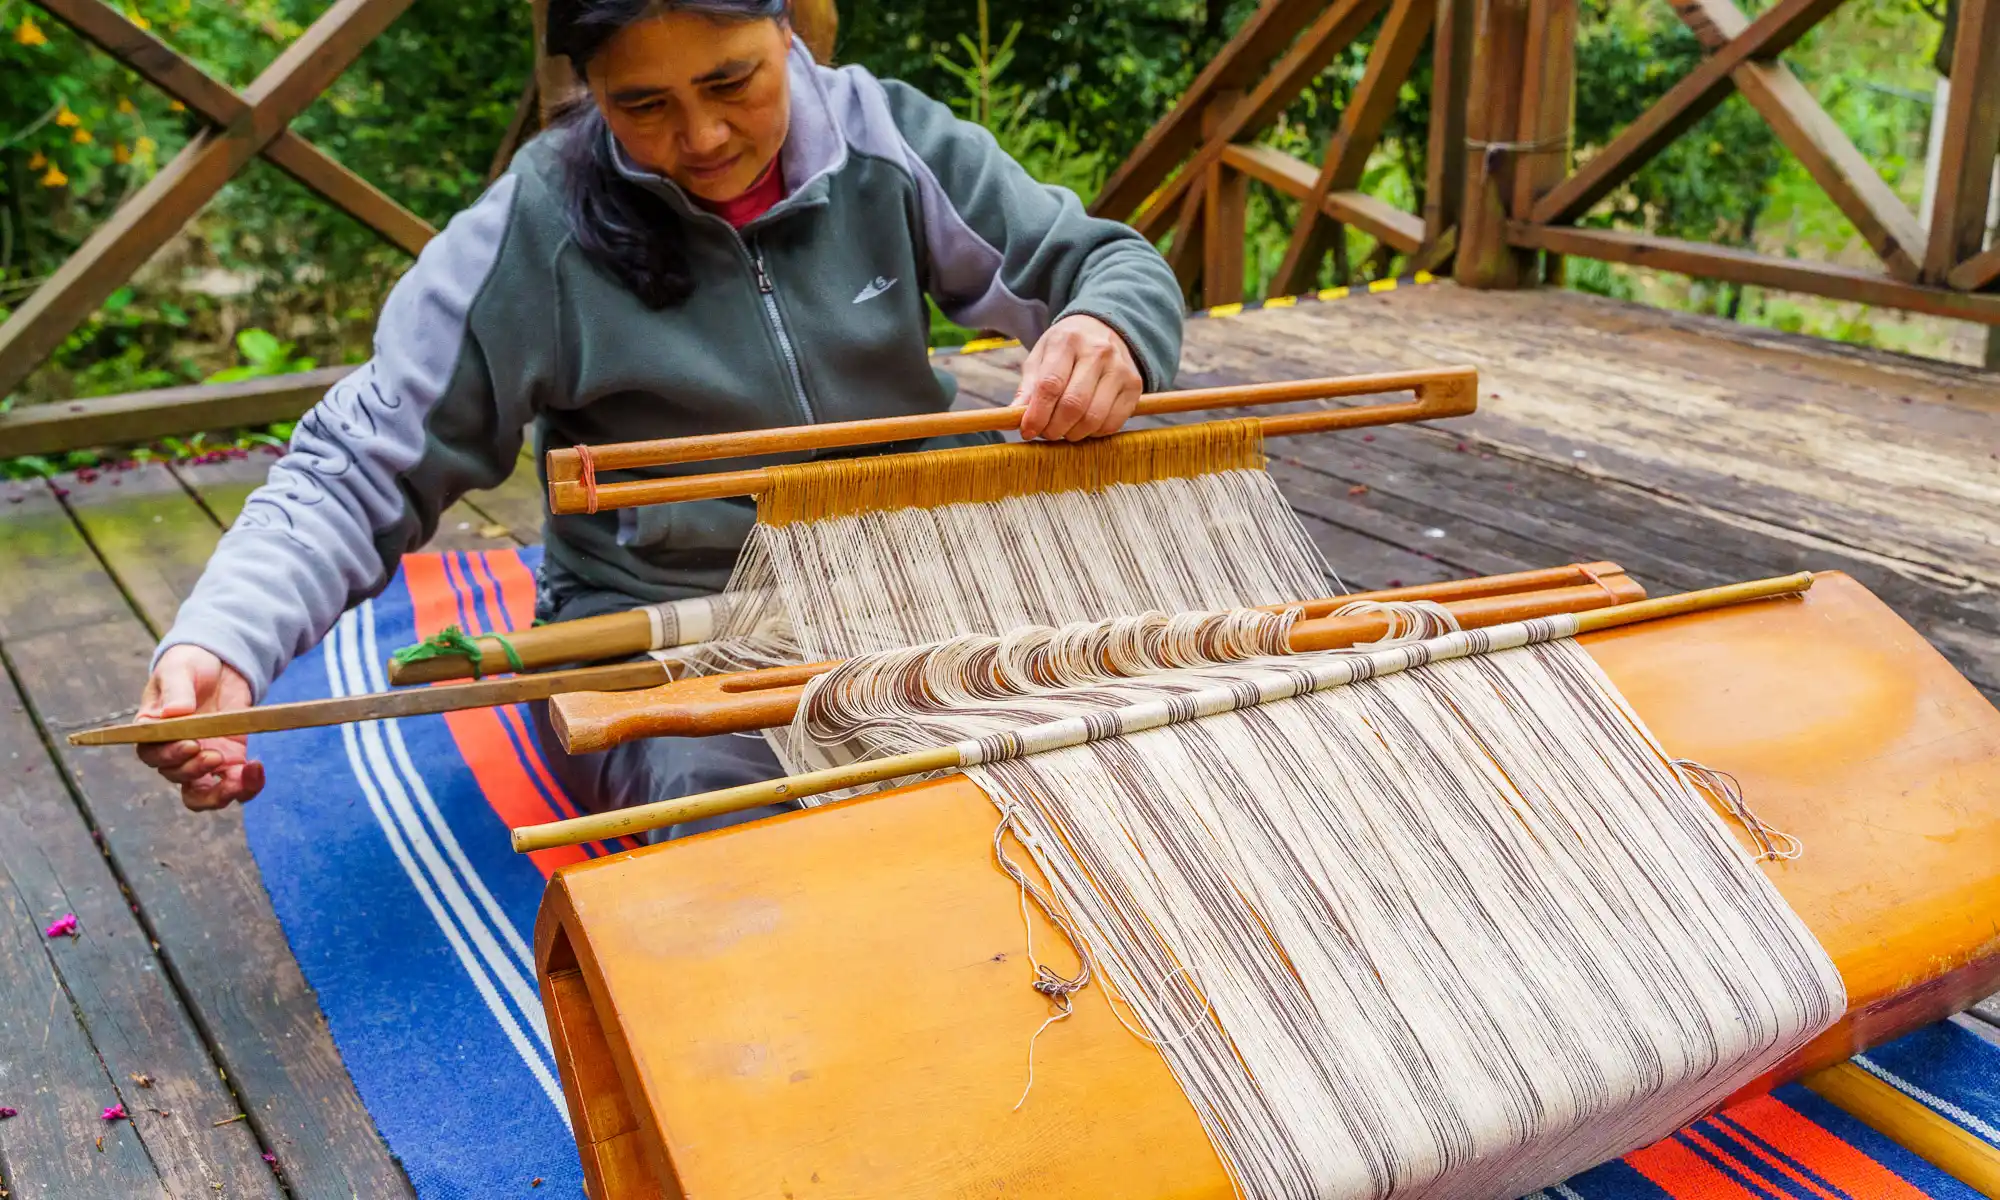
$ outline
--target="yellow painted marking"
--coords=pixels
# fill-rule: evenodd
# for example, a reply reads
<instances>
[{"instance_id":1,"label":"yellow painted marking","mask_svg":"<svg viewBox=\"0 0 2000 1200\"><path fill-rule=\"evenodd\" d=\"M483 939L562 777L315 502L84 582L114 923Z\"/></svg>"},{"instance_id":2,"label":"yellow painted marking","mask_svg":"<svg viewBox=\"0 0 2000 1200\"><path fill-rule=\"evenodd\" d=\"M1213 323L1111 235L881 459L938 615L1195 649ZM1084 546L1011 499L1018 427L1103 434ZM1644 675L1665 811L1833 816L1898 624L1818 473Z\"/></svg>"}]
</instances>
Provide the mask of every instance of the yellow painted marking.
<instances>
[{"instance_id":1,"label":"yellow painted marking","mask_svg":"<svg viewBox=\"0 0 2000 1200\"><path fill-rule=\"evenodd\" d=\"M1436 277L1429 272L1420 270L1414 274L1413 278L1415 283L1420 284L1427 284L1435 282Z\"/></svg>"},{"instance_id":2,"label":"yellow painted marking","mask_svg":"<svg viewBox=\"0 0 2000 1200\"><path fill-rule=\"evenodd\" d=\"M1369 282L1368 287L1370 294L1395 290L1399 283L1393 279L1386 279Z\"/></svg>"},{"instance_id":3,"label":"yellow painted marking","mask_svg":"<svg viewBox=\"0 0 2000 1200\"><path fill-rule=\"evenodd\" d=\"M1350 291L1349 287L1342 286L1319 290L1316 297L1322 301L1327 301L1346 297Z\"/></svg>"},{"instance_id":4,"label":"yellow painted marking","mask_svg":"<svg viewBox=\"0 0 2000 1200\"><path fill-rule=\"evenodd\" d=\"M960 348L960 354L970 354L1017 346L1021 344L1016 339L1006 338L988 338L969 341Z\"/></svg>"},{"instance_id":5,"label":"yellow painted marking","mask_svg":"<svg viewBox=\"0 0 2000 1200\"><path fill-rule=\"evenodd\" d=\"M1244 303L1231 303L1214 306L1207 310L1207 315L1212 318L1223 318L1232 317L1241 313L1244 309Z\"/></svg>"},{"instance_id":6,"label":"yellow painted marking","mask_svg":"<svg viewBox=\"0 0 2000 1200\"><path fill-rule=\"evenodd\" d=\"M1268 299L1264 303L1264 308L1284 308L1296 306L1299 298L1295 296L1285 296Z\"/></svg>"}]
</instances>

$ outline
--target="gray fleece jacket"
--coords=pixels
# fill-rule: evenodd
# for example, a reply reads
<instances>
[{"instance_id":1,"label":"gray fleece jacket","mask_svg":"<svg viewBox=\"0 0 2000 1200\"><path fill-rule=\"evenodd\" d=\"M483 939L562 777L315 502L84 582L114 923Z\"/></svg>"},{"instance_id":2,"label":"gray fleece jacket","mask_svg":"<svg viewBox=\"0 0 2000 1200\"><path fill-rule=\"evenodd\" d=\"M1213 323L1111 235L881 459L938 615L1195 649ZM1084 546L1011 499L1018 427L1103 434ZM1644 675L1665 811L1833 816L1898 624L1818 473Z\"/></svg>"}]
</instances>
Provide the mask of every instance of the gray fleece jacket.
<instances>
[{"instance_id":1,"label":"gray fleece jacket","mask_svg":"<svg viewBox=\"0 0 2000 1200\"><path fill-rule=\"evenodd\" d=\"M539 457L547 448L940 411L954 398L952 378L928 363L926 292L957 322L1034 341L1056 318L1081 312L1100 318L1124 335L1151 390L1169 384L1177 369L1183 312L1177 282L1155 249L1127 227L1087 216L1072 193L1035 182L983 131L906 86L853 68L819 68L800 47L791 58L792 126L780 157L788 198L739 231L696 206L671 182L628 164L627 176L662 196L683 219L697 291L683 305L656 312L582 256L568 231L557 130L522 149L510 171L430 243L387 298L371 357L300 420L289 449L245 507L161 645L202 645L246 676L258 698L291 659L318 641L343 611L385 587L401 555L427 541L444 510L466 492L498 485L518 463L524 428L533 424ZM546 519L546 555L571 575L649 603L719 590L755 517L749 500L721 500ZM701 471L694 466L605 474L606 480Z\"/></svg>"}]
</instances>

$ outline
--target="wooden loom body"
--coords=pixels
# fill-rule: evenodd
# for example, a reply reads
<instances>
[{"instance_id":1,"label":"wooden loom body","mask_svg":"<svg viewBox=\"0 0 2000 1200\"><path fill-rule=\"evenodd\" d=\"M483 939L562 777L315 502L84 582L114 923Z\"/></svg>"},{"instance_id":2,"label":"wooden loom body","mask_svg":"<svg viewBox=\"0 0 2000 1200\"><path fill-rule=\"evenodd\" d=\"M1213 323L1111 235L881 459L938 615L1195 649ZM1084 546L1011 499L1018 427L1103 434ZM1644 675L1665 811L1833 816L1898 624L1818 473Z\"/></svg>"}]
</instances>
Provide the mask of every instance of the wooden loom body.
<instances>
[{"instance_id":1,"label":"wooden loom body","mask_svg":"<svg viewBox=\"0 0 2000 1200\"><path fill-rule=\"evenodd\" d=\"M991 861L994 809L970 780L953 777L564 868L551 882L536 929L542 994L591 1194L597 1200L660 1196L1232 1196L1224 1170L1159 1053L1116 1023L1099 983L1038 1042L1033 1093L1010 1113L1025 1081L1028 1038L1049 1010L1029 985L1019 895ZM1766 602L1586 636L1584 643L1670 752L1734 773L1759 816L1804 840L1802 859L1763 867L1833 957L1849 990L1849 1015L1759 1084L1770 1087L1960 1010L2000 985L2000 714L1891 610L1850 579L1830 573L1802 600ZM1061 939L1036 915L1036 945L1062 968Z\"/></svg>"}]
</instances>

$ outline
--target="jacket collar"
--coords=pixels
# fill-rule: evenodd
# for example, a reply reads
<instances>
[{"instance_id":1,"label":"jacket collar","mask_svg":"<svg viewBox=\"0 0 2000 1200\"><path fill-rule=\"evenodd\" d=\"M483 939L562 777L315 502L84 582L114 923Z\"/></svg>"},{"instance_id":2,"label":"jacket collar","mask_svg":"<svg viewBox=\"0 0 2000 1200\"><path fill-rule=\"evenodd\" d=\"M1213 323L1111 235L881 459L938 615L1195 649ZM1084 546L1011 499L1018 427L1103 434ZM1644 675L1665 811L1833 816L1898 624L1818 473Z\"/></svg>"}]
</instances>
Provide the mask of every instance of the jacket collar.
<instances>
[{"instance_id":1,"label":"jacket collar","mask_svg":"<svg viewBox=\"0 0 2000 1200\"><path fill-rule=\"evenodd\" d=\"M826 204L830 178L847 162L848 142L834 119L831 102L819 69L802 39L795 37L787 62L791 107L789 131L778 158L787 186L787 197L744 228L751 231L793 212ZM635 163L605 125L603 135L612 141L613 161L622 176L666 199L682 216L722 220L693 201L680 186L669 179Z\"/></svg>"}]
</instances>

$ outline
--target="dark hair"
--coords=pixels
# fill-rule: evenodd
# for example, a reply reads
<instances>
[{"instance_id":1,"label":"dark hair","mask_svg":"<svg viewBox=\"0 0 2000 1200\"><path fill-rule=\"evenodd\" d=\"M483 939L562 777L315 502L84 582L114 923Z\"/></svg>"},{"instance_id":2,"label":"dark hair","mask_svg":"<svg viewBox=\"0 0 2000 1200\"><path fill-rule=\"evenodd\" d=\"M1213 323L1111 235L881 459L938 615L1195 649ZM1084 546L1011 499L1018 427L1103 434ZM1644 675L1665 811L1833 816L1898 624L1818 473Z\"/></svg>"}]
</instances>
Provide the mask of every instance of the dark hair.
<instances>
[{"instance_id":1,"label":"dark hair","mask_svg":"<svg viewBox=\"0 0 2000 1200\"><path fill-rule=\"evenodd\" d=\"M617 167L613 140L602 114L588 97L581 97L557 114L553 123L567 129L562 148L568 215L574 237L585 256L635 293L648 308L660 309L682 303L696 287L687 263L683 222L663 198L624 176ZM728 20L786 19L790 0L549 0L545 38L547 54L568 59L580 80L587 76L588 64L612 37L634 23L667 11L689 11Z\"/></svg>"}]
</instances>

